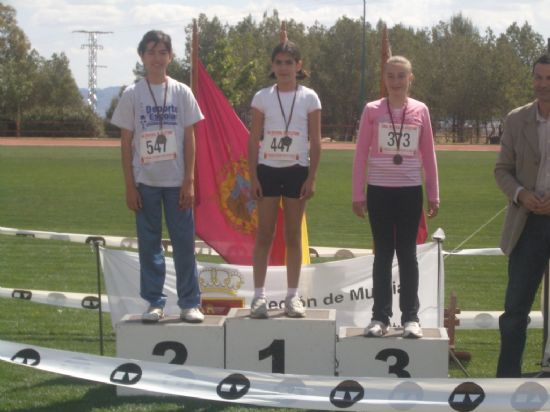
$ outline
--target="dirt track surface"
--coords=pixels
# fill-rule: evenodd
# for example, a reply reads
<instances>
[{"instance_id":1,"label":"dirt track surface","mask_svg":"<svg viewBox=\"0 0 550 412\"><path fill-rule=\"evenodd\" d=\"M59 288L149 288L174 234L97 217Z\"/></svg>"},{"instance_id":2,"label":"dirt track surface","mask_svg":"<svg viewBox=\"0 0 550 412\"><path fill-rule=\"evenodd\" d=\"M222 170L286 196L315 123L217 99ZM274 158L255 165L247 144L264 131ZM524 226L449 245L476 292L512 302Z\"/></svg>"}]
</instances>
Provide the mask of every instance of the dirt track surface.
<instances>
[{"instance_id":1,"label":"dirt track surface","mask_svg":"<svg viewBox=\"0 0 550 412\"><path fill-rule=\"evenodd\" d=\"M75 138L0 138L0 146L64 146L87 147L120 147L120 139L114 139ZM436 151L488 151L495 152L499 151L499 145L477 145L467 144L463 145L454 144L450 145L436 145ZM322 147L328 150L355 150L355 144L346 142L323 142Z\"/></svg>"},{"instance_id":2,"label":"dirt track surface","mask_svg":"<svg viewBox=\"0 0 550 412\"><path fill-rule=\"evenodd\" d=\"M69 146L92 147L120 147L120 139L103 139L81 138L0 138L0 146Z\"/></svg>"}]
</instances>

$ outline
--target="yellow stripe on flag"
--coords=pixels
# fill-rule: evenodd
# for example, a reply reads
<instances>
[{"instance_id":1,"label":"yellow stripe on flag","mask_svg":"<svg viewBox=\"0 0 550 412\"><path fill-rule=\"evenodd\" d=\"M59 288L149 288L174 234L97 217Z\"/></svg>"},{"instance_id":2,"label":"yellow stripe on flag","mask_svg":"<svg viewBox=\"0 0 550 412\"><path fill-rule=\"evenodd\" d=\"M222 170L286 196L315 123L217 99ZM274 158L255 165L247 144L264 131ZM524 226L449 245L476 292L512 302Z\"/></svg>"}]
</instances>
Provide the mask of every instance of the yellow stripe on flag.
<instances>
[{"instance_id":1,"label":"yellow stripe on flag","mask_svg":"<svg viewBox=\"0 0 550 412\"><path fill-rule=\"evenodd\" d=\"M308 231L307 228L306 217L305 212L302 221L302 225L301 229L302 233L302 243L301 241L302 249L302 264L309 264L311 263L309 251Z\"/></svg>"}]
</instances>

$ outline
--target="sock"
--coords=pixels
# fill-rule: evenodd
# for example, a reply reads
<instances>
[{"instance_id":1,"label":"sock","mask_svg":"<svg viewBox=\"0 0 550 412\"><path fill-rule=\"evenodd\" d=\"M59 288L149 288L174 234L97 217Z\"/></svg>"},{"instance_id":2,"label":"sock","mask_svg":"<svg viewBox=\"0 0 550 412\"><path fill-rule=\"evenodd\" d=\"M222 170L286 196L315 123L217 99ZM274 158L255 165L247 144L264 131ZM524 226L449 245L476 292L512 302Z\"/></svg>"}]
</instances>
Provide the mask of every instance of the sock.
<instances>
[{"instance_id":1,"label":"sock","mask_svg":"<svg viewBox=\"0 0 550 412\"><path fill-rule=\"evenodd\" d=\"M266 296L265 290L265 286L260 288L255 288L255 292L254 297L257 298L265 298Z\"/></svg>"},{"instance_id":2,"label":"sock","mask_svg":"<svg viewBox=\"0 0 550 412\"><path fill-rule=\"evenodd\" d=\"M287 297L293 297L298 295L298 288L288 288L287 291Z\"/></svg>"}]
</instances>

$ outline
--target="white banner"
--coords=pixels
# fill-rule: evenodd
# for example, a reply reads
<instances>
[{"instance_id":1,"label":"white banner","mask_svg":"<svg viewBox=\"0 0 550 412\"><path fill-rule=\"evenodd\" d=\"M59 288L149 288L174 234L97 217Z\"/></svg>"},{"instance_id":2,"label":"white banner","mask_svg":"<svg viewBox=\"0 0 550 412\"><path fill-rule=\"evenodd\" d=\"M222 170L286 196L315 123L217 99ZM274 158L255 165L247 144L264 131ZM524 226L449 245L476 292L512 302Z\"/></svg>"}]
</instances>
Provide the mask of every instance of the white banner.
<instances>
[{"instance_id":1,"label":"white banner","mask_svg":"<svg viewBox=\"0 0 550 412\"><path fill-rule=\"evenodd\" d=\"M312 410L340 410L380 412L393 412L397 410L446 411L507 412L550 411L548 391L550 383L547 379L420 379L341 377L260 373L148 362L109 357L52 349L0 340L0 360L81 379L171 395L273 407L300 408Z\"/></svg>"},{"instance_id":2,"label":"white banner","mask_svg":"<svg viewBox=\"0 0 550 412\"><path fill-rule=\"evenodd\" d=\"M0 227L0 235L5 235L27 237L46 240L58 240L86 244L93 244L94 241L98 241L102 246L109 247L117 247L131 249L138 249L138 243L137 238L133 237L125 237L104 235L81 234L19 229L4 227ZM368 249L324 247L310 246L309 251L311 256L318 257L327 257L348 258L372 254L372 250ZM218 255L216 251L211 248L202 240L195 240L195 253L201 255ZM170 240L163 238L163 244L166 250L170 252L171 250Z\"/></svg>"},{"instance_id":3,"label":"white banner","mask_svg":"<svg viewBox=\"0 0 550 412\"><path fill-rule=\"evenodd\" d=\"M32 230L28 230L4 227L0 227L0 235L23 236L41 239L60 240L78 243L90 244L95 239L99 241L103 246L110 247L118 247L132 249L137 249L138 245L136 237L125 237L105 235L80 234ZM345 248L310 246L310 255L317 257L327 257L350 258L372 254L372 249ZM502 251L498 248L477 248L441 252L445 255L480 256L499 256L503 255ZM212 255L218 254L212 249L202 240L195 241L195 250L197 254ZM171 251L170 240L164 239L163 241L166 246L166 250ZM438 229L437 234L443 233L442 229Z\"/></svg>"},{"instance_id":4,"label":"white banner","mask_svg":"<svg viewBox=\"0 0 550 412\"><path fill-rule=\"evenodd\" d=\"M37 303L70 308L83 309L89 309L93 310L99 308L99 300L97 294L91 294L67 292L35 290L20 288L8 288L0 287L0 298L8 298L31 301ZM108 301L107 296L102 296L102 311L109 312Z\"/></svg>"},{"instance_id":5,"label":"white banner","mask_svg":"<svg viewBox=\"0 0 550 412\"><path fill-rule=\"evenodd\" d=\"M19 300L25 300L37 303L69 308L93 310L97 310L99 307L98 295L91 293L78 293L59 291L52 291L36 290L20 288L8 288L0 287L0 298L9 298ZM498 319L502 312L496 311L461 311L461 313L456 315L460 323L456 328L457 330L480 329L498 329ZM543 323L542 311L532 311L529 316L530 320L527 328L543 328ZM110 312L107 295L102 295L102 311L106 313Z\"/></svg>"},{"instance_id":6,"label":"white banner","mask_svg":"<svg viewBox=\"0 0 550 412\"><path fill-rule=\"evenodd\" d=\"M373 255L350 259L302 266L299 291L302 299L310 309L321 308L337 308L337 326L365 326L370 322L372 303L372 271ZM112 319L114 325L126 314L140 314L146 309L146 304L139 296L139 255L134 252L106 249L101 249L101 255ZM252 267L225 264L199 263L199 273L203 304L207 313L216 313L214 307L221 304L236 307L248 306L253 296ZM437 268L438 262L437 243L428 243L417 247L420 275L419 299L420 305L419 319L424 327L439 327L442 319L438 304L438 285ZM286 267L273 266L268 268L266 283L269 308L280 308L286 295ZM168 297L166 313L178 313L174 266L172 258L166 258L166 267L167 275L164 292ZM399 295L399 281L397 261L393 262L393 317L390 322L395 326L400 325Z\"/></svg>"},{"instance_id":7,"label":"white banner","mask_svg":"<svg viewBox=\"0 0 550 412\"><path fill-rule=\"evenodd\" d=\"M446 255L469 256L504 256L504 254L500 248L476 248L472 249L467 249L459 250L448 252L442 252Z\"/></svg>"}]
</instances>

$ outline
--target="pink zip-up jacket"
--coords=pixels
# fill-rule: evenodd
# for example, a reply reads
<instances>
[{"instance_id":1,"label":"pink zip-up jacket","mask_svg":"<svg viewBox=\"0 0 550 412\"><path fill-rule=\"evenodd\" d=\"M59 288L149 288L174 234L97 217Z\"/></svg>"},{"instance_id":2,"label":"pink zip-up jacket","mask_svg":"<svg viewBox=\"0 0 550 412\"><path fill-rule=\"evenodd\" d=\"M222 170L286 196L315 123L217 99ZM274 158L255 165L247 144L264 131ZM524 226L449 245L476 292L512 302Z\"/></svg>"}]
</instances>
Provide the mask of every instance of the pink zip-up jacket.
<instances>
[{"instance_id":1,"label":"pink zip-up jacket","mask_svg":"<svg viewBox=\"0 0 550 412\"><path fill-rule=\"evenodd\" d=\"M417 135L417 144L405 148L406 140L402 138L399 153L404 161L397 166L393 160L396 152L390 150L381 143L383 139L379 139L379 130L392 132L391 121L387 106L386 98L368 103L365 107L361 118L353 168L352 187L352 201L366 201L365 188L366 183L377 186L390 187L406 187L422 185L423 172L428 200L432 202L439 202L438 174L433 135L428 107L423 103L409 97L407 101L403 134L407 131ZM403 113L403 109L392 109L392 115L396 131L399 132Z\"/></svg>"}]
</instances>

